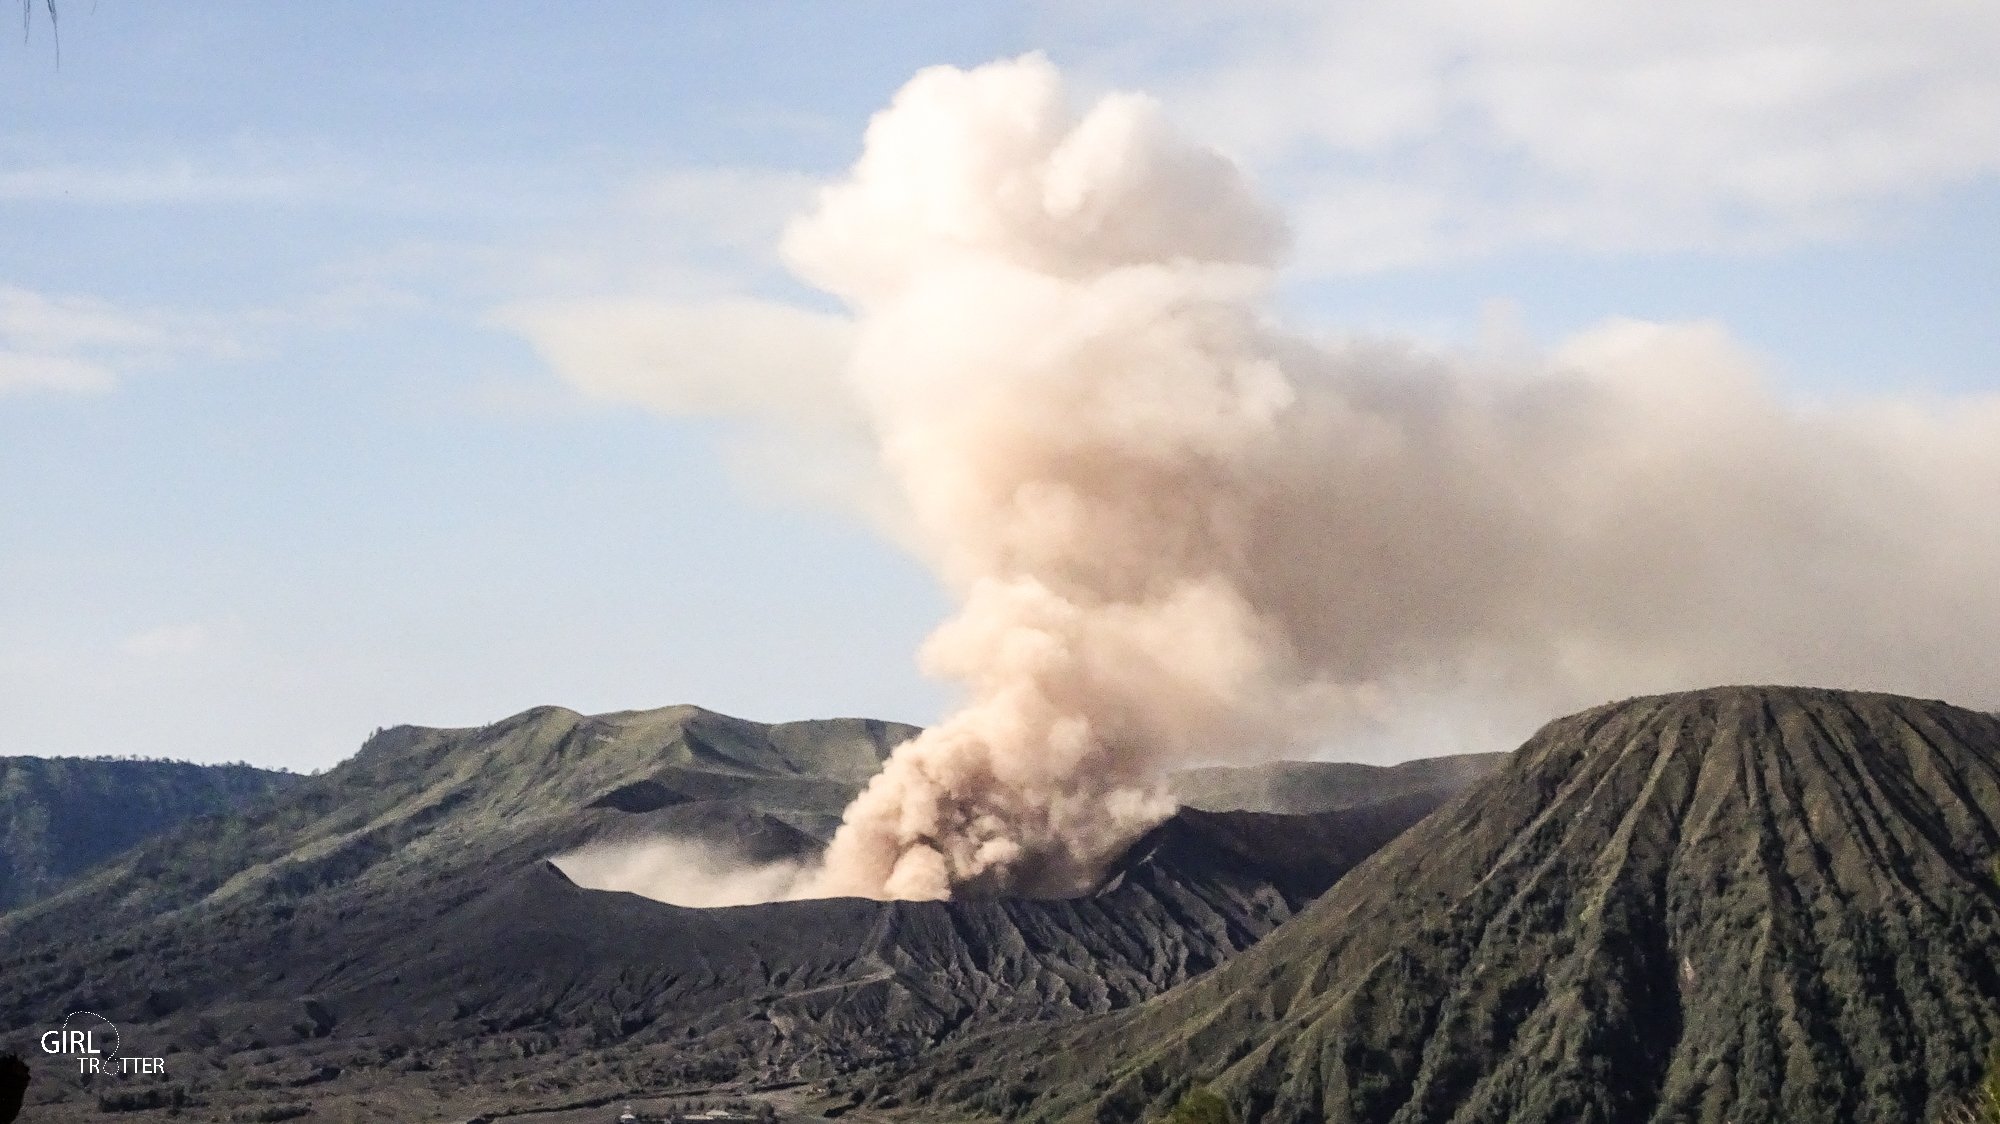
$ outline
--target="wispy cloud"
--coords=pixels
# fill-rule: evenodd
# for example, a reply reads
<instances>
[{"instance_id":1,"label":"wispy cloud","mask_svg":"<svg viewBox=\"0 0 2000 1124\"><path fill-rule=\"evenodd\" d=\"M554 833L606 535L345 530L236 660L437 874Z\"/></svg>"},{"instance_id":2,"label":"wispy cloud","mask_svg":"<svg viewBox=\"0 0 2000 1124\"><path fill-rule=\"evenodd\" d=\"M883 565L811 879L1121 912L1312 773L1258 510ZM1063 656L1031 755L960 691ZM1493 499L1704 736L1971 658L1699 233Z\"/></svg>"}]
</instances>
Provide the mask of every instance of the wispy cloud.
<instances>
[{"instance_id":1,"label":"wispy cloud","mask_svg":"<svg viewBox=\"0 0 2000 1124\"><path fill-rule=\"evenodd\" d=\"M852 412L839 377L852 332L845 318L769 301L735 298L685 303L639 299L539 302L511 306L497 315L500 323L528 339L551 369L582 394L601 400L637 404L664 414L817 418Z\"/></svg>"},{"instance_id":2,"label":"wispy cloud","mask_svg":"<svg viewBox=\"0 0 2000 1124\"><path fill-rule=\"evenodd\" d=\"M686 299L740 291L778 274L777 248L785 222L809 207L819 182L811 176L787 170L749 167L678 167L631 178L537 234L532 242L505 257L504 269L518 296L531 297L643 292Z\"/></svg>"},{"instance_id":3,"label":"wispy cloud","mask_svg":"<svg viewBox=\"0 0 2000 1124\"><path fill-rule=\"evenodd\" d=\"M703 416L740 423L727 445L729 458L745 482L772 501L805 500L856 513L892 536L900 535L904 517L866 444L866 421L845 381L844 368L855 339L849 319L777 301L739 296L689 300L638 297L522 302L495 312L494 322L524 338L573 394L592 401L639 407L665 417ZM496 387L483 398L490 409L523 403L543 411L549 404L524 387Z\"/></svg>"},{"instance_id":4,"label":"wispy cloud","mask_svg":"<svg viewBox=\"0 0 2000 1124\"><path fill-rule=\"evenodd\" d=\"M1857 0L1782 1L1747 6L1712 0L1636 7L1561 0L1486 5L1430 0L1393 5L1279 3L1179 11L1179 16L1118 23L1099 65L1161 93L1178 116L1248 161L1300 211L1300 252L1307 268L1339 272L1425 262L1527 243L1599 250L1767 247L1869 231L1887 208L2000 174L2000 7L1936 0L1886 7Z\"/></svg>"},{"instance_id":5,"label":"wispy cloud","mask_svg":"<svg viewBox=\"0 0 2000 1124\"><path fill-rule=\"evenodd\" d=\"M116 384L115 372L104 365L71 357L0 350L0 395L38 390L77 394L103 392Z\"/></svg>"},{"instance_id":6,"label":"wispy cloud","mask_svg":"<svg viewBox=\"0 0 2000 1124\"><path fill-rule=\"evenodd\" d=\"M807 208L821 184L817 178L796 172L761 167L678 168L643 177L628 186L621 195L621 204L631 212L677 234L680 241L736 251L756 259L773 259L784 223Z\"/></svg>"},{"instance_id":7,"label":"wispy cloud","mask_svg":"<svg viewBox=\"0 0 2000 1124\"><path fill-rule=\"evenodd\" d=\"M109 390L127 372L155 368L191 354L218 356L240 353L242 344L214 318L123 307L98 298L72 295L54 296L19 287L0 285L0 394L35 392L88 393Z\"/></svg>"},{"instance_id":8,"label":"wispy cloud","mask_svg":"<svg viewBox=\"0 0 2000 1124\"><path fill-rule=\"evenodd\" d=\"M526 340L571 390L593 400L636 405L670 415L788 417L822 427L829 418L853 420L838 374L850 344L846 318L753 294L785 279L777 252L785 224L810 205L819 181L803 174L770 168L669 168L632 179L610 192L608 199L529 247L511 261L518 295L492 311L489 322Z\"/></svg>"}]
</instances>

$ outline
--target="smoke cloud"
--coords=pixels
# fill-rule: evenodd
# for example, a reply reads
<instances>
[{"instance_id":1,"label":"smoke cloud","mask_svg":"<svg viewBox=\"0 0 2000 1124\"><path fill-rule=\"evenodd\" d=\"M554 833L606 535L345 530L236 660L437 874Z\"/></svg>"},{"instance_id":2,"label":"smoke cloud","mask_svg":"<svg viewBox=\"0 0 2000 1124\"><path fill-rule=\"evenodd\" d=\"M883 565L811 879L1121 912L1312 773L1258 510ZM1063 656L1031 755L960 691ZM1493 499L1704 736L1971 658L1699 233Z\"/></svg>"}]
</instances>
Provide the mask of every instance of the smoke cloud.
<instances>
[{"instance_id":1,"label":"smoke cloud","mask_svg":"<svg viewBox=\"0 0 2000 1124\"><path fill-rule=\"evenodd\" d=\"M1719 326L1613 322L1526 360L1444 354L1408 342L1306 340L1274 323L1265 298L1284 248L1284 225L1225 158L1178 139L1148 99L1116 94L1076 112L1053 66L1035 55L974 70L925 70L871 123L859 163L787 232L783 250L797 275L845 302L855 322L844 377L907 508L898 536L924 554L960 603L921 653L926 671L964 684L964 707L901 747L849 810L808 892L917 899L968 893L1070 894L1088 888L1110 858L1169 809L1159 779L1191 761L1277 753L1325 738L1412 727L1438 708L1539 716L1621 695L1733 681L1787 681L1940 694L1978 705L2000 697L1993 638L2000 619L2000 398L1788 403Z\"/></svg>"},{"instance_id":2,"label":"smoke cloud","mask_svg":"<svg viewBox=\"0 0 2000 1124\"><path fill-rule=\"evenodd\" d=\"M550 859L576 885L591 889L633 893L670 904L696 908L713 908L793 899L804 895L811 876L807 864L785 861L755 863L695 839L660 837L593 844Z\"/></svg>"}]
</instances>

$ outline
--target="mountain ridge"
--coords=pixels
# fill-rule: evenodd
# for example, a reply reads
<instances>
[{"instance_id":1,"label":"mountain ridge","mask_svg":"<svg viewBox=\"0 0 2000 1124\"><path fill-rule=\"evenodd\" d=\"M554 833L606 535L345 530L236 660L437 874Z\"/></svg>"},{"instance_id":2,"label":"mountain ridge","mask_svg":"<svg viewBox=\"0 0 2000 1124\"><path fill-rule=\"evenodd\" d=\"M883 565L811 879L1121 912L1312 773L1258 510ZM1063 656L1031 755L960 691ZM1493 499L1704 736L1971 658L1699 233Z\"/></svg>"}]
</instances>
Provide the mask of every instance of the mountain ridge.
<instances>
[{"instance_id":1,"label":"mountain ridge","mask_svg":"<svg viewBox=\"0 0 2000 1124\"><path fill-rule=\"evenodd\" d=\"M481 727L443 728L399 726L383 729L335 769L303 780L284 804L223 826L220 832L182 832L157 838L49 901L0 917L0 932L25 938L70 923L108 924L138 920L115 889L139 881L148 883L147 910L178 909L217 893L234 894L265 877L310 884L407 855L403 848L448 848L452 835L432 839L434 825L465 818L467 800L480 804L478 820L502 838L535 835L507 817L533 817L550 800L584 804L636 779L680 781L669 801L620 823L627 830L699 835L705 826L727 835L730 824L698 824L702 801L741 788L742 767L726 773L678 768L747 735L798 725L752 723L689 706L591 716L543 705ZM812 720L837 764L832 777L784 786L778 814L827 829L850 798L862 757L878 760L915 728L867 719ZM203 872L183 881L184 866Z\"/></svg>"},{"instance_id":2,"label":"mountain ridge","mask_svg":"<svg viewBox=\"0 0 2000 1124\"><path fill-rule=\"evenodd\" d=\"M239 764L206 764L121 758L50 758L16 755L0 757L0 913L52 896L94 866L182 822L206 815L239 809L305 780L302 775Z\"/></svg>"},{"instance_id":3,"label":"mountain ridge","mask_svg":"<svg viewBox=\"0 0 2000 1124\"><path fill-rule=\"evenodd\" d=\"M1930 700L1807 688L1734 688L1645 697L1593 708L1548 724L1498 770L1369 858L1268 939L1216 971L1138 1007L1028 1037L1003 1031L938 1053L910 1074L883 1080L876 1102L1033 1122L1150 1119L1196 1083L1216 1090L1243 1124L1282 1120L1401 1124L1818 1120L1889 1124L1931 1118L1972 1081L2000 1026L2000 892L1990 866L2000 847L2000 718Z\"/></svg>"},{"instance_id":4,"label":"mountain ridge","mask_svg":"<svg viewBox=\"0 0 2000 1124\"><path fill-rule=\"evenodd\" d=\"M0 1028L17 1034L62 1009L108 1010L190 1076L183 1092L220 1112L264 1112L270 1089L328 1070L346 1075L318 1089L320 1101L391 1119L549 1104L580 1092L734 1080L810 1080L901 1059L990 1025L1120 1009L1209 970L1262 938L1348 868L1456 791L1450 784L1412 791L1401 773L1380 802L1359 798L1318 818L1186 810L1151 832L1097 896L1067 901L879 902L841 899L697 910L577 886L547 861L585 844L665 837L699 840L756 860L801 859L823 845L854 795L910 727L861 719L762 725L687 707L596 716L542 706L479 728L386 728L350 759L270 805L156 838L55 897L0 920L0 967L13 987L0 998ZM1295 862L1260 853L1284 837Z\"/></svg>"}]
</instances>

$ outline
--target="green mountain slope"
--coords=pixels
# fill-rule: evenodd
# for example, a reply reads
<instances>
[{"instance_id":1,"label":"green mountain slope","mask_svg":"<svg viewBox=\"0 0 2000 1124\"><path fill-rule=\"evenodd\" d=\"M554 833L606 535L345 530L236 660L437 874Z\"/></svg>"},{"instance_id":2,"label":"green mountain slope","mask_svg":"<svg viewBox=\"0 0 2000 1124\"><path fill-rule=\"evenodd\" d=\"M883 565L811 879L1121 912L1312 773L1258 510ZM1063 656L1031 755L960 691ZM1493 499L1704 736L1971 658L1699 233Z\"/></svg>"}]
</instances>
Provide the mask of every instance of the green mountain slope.
<instances>
[{"instance_id":1,"label":"green mountain slope","mask_svg":"<svg viewBox=\"0 0 2000 1124\"><path fill-rule=\"evenodd\" d=\"M1544 728L1498 772L1374 855L1266 941L1217 971L1136 1009L1033 1035L998 1035L940 1054L878 1092L885 1102L925 1101L928 1111L1034 1120L1116 1121L1154 1119L1197 1082L1216 1090L1243 1124L1298 1120L1366 1124L1529 1124L1768 1121L1902 1124L1933 1119L1947 1097L1970 1085L2000 1026L2000 892L1990 871L2000 844L2000 719L1938 703L1879 695L1798 689L1733 688L1633 700L1567 717Z\"/></svg>"},{"instance_id":2,"label":"green mountain slope","mask_svg":"<svg viewBox=\"0 0 2000 1124\"><path fill-rule=\"evenodd\" d=\"M196 817L238 809L305 779L298 775L237 765L197 765L184 762L18 757L0 757L0 913L51 895L85 870L169 828Z\"/></svg>"},{"instance_id":3,"label":"green mountain slope","mask_svg":"<svg viewBox=\"0 0 2000 1124\"><path fill-rule=\"evenodd\" d=\"M335 1118L424 1118L542 1104L645 1087L823 1077L875 1062L903 1061L989 1026L1124 1009L1224 962L1268 933L1349 868L1456 792L1461 782L1411 789L1314 816L1184 812L1140 841L1100 895L1068 902L797 902L699 911L576 886L546 860L586 844L668 835L763 859L811 856L830 835L843 808L910 728L854 719L768 726L683 707L590 717L546 707L477 730L394 729L375 737L353 759L261 806L150 840L54 897L0 919L0 1048L61 1010L100 1010L165 1057L184 1093L217 1117L279 1108L296 1080ZM83 1091L49 1086L44 1118L89 1118Z\"/></svg>"}]
</instances>

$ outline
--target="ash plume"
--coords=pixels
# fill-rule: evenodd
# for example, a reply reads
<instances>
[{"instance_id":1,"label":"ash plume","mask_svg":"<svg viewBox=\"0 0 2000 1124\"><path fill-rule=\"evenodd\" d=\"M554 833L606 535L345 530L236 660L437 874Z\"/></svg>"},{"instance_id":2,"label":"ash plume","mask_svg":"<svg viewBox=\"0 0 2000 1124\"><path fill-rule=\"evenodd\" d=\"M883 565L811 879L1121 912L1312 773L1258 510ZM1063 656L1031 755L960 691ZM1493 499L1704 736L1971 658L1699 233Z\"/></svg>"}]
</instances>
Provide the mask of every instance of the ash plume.
<instances>
[{"instance_id":1,"label":"ash plume","mask_svg":"<svg viewBox=\"0 0 2000 1124\"><path fill-rule=\"evenodd\" d=\"M1161 775L1195 760L1277 753L1335 733L1390 729L1438 706L1539 714L1626 694L1728 682L1786 681L1942 694L1976 705L2000 698L1993 639L2000 619L2000 398L1788 403L1720 327L1612 321L1539 356L1505 362L1384 340L1314 341L1284 331L1267 310L1285 228L1227 159L1175 136L1152 101L1121 93L1074 111L1051 64L1032 56L972 70L928 69L870 124L860 162L787 232L784 251L796 274L844 301L856 324L844 373L907 508L900 534L933 564L959 605L924 647L924 668L965 686L965 705L898 750L847 812L810 892L922 899L965 893L1069 894L1088 888L1108 859L1168 810Z\"/></svg>"}]
</instances>

